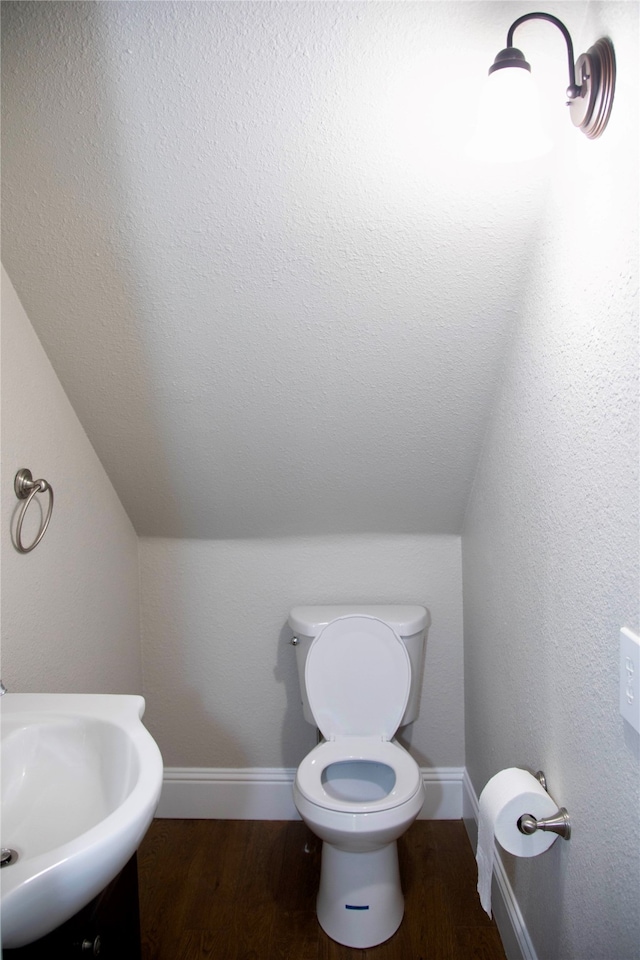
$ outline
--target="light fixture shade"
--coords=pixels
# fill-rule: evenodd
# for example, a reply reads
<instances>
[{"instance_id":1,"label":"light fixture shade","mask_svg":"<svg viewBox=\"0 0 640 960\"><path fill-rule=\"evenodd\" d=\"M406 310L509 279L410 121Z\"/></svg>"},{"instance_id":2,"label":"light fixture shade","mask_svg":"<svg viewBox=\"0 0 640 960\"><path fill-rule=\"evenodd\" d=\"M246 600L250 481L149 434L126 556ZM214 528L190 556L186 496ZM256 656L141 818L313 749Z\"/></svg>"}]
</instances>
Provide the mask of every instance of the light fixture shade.
<instances>
[{"instance_id":1,"label":"light fixture shade","mask_svg":"<svg viewBox=\"0 0 640 960\"><path fill-rule=\"evenodd\" d=\"M512 162L536 158L550 151L552 143L542 126L538 96L530 71L519 66L506 66L491 71L487 79L480 104L476 133L467 146L467 153L475 159L493 162Z\"/></svg>"}]
</instances>

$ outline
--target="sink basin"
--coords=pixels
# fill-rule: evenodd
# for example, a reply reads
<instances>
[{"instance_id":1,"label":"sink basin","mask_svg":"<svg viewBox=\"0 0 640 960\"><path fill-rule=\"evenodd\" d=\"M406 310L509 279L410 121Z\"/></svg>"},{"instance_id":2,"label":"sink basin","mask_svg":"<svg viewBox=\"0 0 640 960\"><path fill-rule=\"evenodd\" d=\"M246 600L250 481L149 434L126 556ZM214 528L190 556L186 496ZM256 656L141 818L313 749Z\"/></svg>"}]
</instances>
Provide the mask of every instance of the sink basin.
<instances>
[{"instance_id":1,"label":"sink basin","mask_svg":"<svg viewBox=\"0 0 640 960\"><path fill-rule=\"evenodd\" d=\"M159 799L163 773L162 759L157 745L141 721L145 705L143 697L118 695L52 694L6 694L0 698L1 732L1 846L16 852L18 858L0 870L0 914L3 948L23 947L53 930L87 904L117 875L137 849L152 820Z\"/></svg>"}]
</instances>

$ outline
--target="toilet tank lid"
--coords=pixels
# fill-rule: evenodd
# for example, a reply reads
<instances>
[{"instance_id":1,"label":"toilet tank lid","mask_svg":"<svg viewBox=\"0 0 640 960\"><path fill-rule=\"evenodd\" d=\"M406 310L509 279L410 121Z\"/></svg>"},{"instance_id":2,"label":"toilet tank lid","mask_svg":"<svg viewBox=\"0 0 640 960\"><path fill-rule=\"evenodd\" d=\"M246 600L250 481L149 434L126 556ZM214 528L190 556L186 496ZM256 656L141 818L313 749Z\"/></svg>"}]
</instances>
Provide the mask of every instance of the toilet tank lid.
<instances>
[{"instance_id":1,"label":"toilet tank lid","mask_svg":"<svg viewBox=\"0 0 640 960\"><path fill-rule=\"evenodd\" d=\"M403 638L419 633L429 625L429 612L425 607L418 605L384 604L338 604L332 605L299 606L292 608L288 621L289 625L294 632L306 636L315 637L328 623L337 618L349 615L361 615L375 617L387 623Z\"/></svg>"}]
</instances>

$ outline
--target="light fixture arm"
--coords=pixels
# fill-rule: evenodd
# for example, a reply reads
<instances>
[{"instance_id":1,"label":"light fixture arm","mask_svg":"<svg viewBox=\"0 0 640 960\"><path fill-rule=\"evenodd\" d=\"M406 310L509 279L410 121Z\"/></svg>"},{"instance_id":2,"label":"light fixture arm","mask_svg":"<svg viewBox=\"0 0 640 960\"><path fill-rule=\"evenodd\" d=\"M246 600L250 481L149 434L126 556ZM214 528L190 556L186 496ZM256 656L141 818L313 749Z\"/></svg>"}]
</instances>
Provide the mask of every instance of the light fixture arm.
<instances>
[{"instance_id":1,"label":"light fixture arm","mask_svg":"<svg viewBox=\"0 0 640 960\"><path fill-rule=\"evenodd\" d=\"M567 45L569 76L569 85L565 93L570 100L574 100L581 95L581 86L576 84L576 75L573 45L571 37L567 28L557 17L543 12L534 12L520 17L510 26L507 36L507 48L513 47L513 35L517 27L524 22L534 19L538 19L545 20L552 23L560 30L563 35Z\"/></svg>"}]
</instances>

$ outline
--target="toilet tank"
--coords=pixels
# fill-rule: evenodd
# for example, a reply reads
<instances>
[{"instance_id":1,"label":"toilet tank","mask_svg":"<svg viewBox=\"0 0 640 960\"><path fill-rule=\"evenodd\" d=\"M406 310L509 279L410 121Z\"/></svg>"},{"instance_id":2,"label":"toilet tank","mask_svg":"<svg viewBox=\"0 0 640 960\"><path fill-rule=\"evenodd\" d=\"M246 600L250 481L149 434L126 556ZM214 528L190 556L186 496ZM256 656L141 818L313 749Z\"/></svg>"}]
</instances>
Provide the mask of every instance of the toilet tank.
<instances>
[{"instance_id":1,"label":"toilet tank","mask_svg":"<svg viewBox=\"0 0 640 960\"><path fill-rule=\"evenodd\" d=\"M306 658L313 640L326 624L339 617L350 615L362 615L376 617L390 625L402 639L409 655L411 666L411 681L408 702L400 727L412 722L418 717L424 667L425 641L430 619L428 610L421 605L369 604L341 604L335 605L299 606L291 610L288 621L297 641L295 648L298 673L305 721L316 726L308 701L305 683L305 670Z\"/></svg>"}]
</instances>

